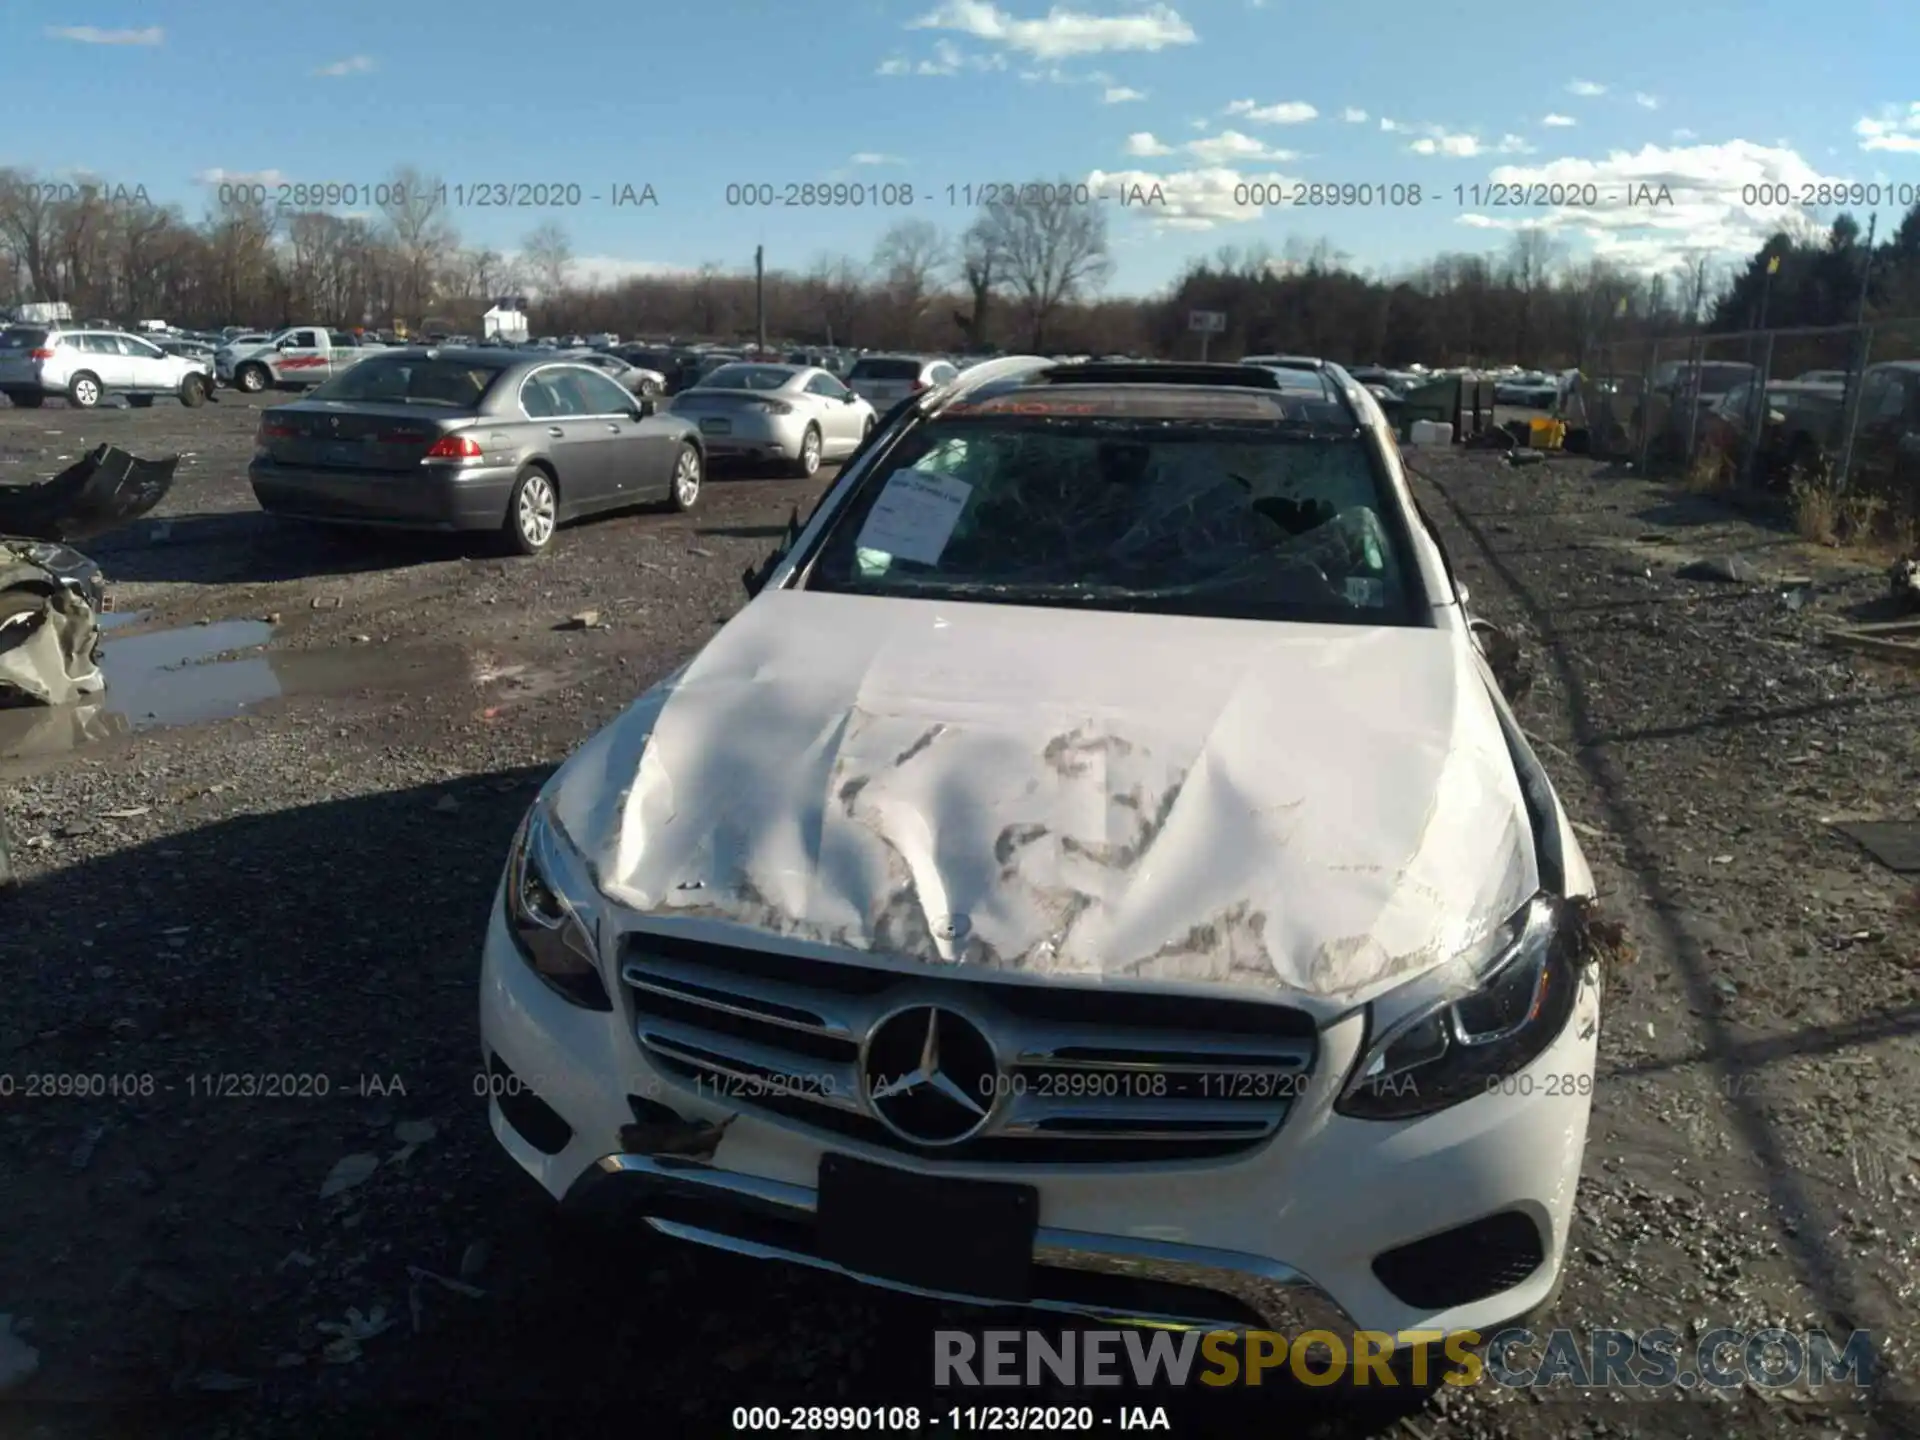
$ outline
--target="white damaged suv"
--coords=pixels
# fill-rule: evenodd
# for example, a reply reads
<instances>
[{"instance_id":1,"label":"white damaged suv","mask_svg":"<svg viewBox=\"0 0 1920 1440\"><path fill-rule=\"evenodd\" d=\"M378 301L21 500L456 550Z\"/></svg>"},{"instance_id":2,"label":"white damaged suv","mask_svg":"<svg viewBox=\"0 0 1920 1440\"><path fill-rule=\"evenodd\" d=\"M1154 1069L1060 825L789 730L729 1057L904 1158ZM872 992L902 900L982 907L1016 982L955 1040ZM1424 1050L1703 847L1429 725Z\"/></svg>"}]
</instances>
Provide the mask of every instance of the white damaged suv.
<instances>
[{"instance_id":1,"label":"white damaged suv","mask_svg":"<svg viewBox=\"0 0 1920 1440\"><path fill-rule=\"evenodd\" d=\"M1545 1302L1561 1268L1588 1122L1601 993L1590 874L1554 792L1508 708L1375 400L1340 369L996 360L923 397L879 432L750 587L756 596L690 663L645 694L554 774L517 834L484 946L480 1013L491 1127L513 1158L568 1207L621 1206L670 1236L919 1293L1177 1325L1488 1333Z\"/></svg>"}]
</instances>

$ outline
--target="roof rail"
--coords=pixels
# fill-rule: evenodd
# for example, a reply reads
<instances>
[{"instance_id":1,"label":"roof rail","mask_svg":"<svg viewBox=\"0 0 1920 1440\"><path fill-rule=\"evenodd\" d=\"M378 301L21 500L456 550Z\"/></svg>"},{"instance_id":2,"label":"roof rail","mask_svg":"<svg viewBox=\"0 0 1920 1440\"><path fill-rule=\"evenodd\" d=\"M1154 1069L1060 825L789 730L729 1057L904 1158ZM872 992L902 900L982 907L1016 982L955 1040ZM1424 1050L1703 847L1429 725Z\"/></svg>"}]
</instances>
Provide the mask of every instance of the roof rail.
<instances>
[{"instance_id":1,"label":"roof rail","mask_svg":"<svg viewBox=\"0 0 1920 1440\"><path fill-rule=\"evenodd\" d=\"M1040 378L1051 384L1133 384L1227 386L1239 388L1283 389L1279 376L1263 366L1226 363L1131 361L1112 362L1091 361L1050 367Z\"/></svg>"}]
</instances>

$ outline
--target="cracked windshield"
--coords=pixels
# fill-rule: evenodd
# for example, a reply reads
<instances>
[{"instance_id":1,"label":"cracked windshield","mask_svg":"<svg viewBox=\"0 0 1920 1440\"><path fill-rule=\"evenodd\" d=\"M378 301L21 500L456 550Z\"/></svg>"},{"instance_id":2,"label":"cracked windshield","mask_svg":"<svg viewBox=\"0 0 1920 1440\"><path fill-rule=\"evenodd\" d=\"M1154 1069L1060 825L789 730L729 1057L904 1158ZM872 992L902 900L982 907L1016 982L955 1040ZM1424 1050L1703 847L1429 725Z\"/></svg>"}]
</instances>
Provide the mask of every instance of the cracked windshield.
<instances>
[{"instance_id":1,"label":"cracked windshield","mask_svg":"<svg viewBox=\"0 0 1920 1440\"><path fill-rule=\"evenodd\" d=\"M104 0L0 13L0 551L0 1435L64 1440L1028 1432L1318 1440L1920 1439L1920 312L1920 8L1867 1L1504 11L1382 0L1363 14L1312 0L894 0L790 11L742 0L534 17L494 0L254 8Z\"/></svg>"}]
</instances>

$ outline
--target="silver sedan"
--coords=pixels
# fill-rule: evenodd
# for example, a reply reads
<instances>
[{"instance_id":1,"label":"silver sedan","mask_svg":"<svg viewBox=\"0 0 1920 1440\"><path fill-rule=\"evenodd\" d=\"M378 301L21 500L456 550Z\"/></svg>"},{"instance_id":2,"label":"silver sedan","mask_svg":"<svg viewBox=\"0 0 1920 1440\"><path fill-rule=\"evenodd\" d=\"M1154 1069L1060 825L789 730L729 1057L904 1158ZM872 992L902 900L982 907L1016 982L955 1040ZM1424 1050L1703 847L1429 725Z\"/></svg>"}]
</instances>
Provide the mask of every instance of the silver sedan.
<instances>
[{"instance_id":1,"label":"silver sedan","mask_svg":"<svg viewBox=\"0 0 1920 1440\"><path fill-rule=\"evenodd\" d=\"M825 461L843 459L855 450L877 421L873 407L825 369L807 366L744 362L724 365L672 400L672 413L696 424L710 457L779 462L801 477L811 477Z\"/></svg>"}]
</instances>

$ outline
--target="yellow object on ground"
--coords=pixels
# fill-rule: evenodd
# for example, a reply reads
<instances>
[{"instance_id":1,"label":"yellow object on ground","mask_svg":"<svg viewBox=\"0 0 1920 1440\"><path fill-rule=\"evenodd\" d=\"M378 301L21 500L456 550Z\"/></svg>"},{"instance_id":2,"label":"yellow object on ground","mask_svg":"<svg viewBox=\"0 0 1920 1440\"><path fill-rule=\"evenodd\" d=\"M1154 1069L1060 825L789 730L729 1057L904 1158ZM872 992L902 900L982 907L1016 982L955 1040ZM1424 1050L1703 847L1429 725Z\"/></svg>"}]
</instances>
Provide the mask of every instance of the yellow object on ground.
<instances>
[{"instance_id":1,"label":"yellow object on ground","mask_svg":"<svg viewBox=\"0 0 1920 1440\"><path fill-rule=\"evenodd\" d=\"M1542 450L1560 450L1564 443L1567 427L1563 421L1537 418L1531 421L1530 430L1530 437L1532 448Z\"/></svg>"}]
</instances>

